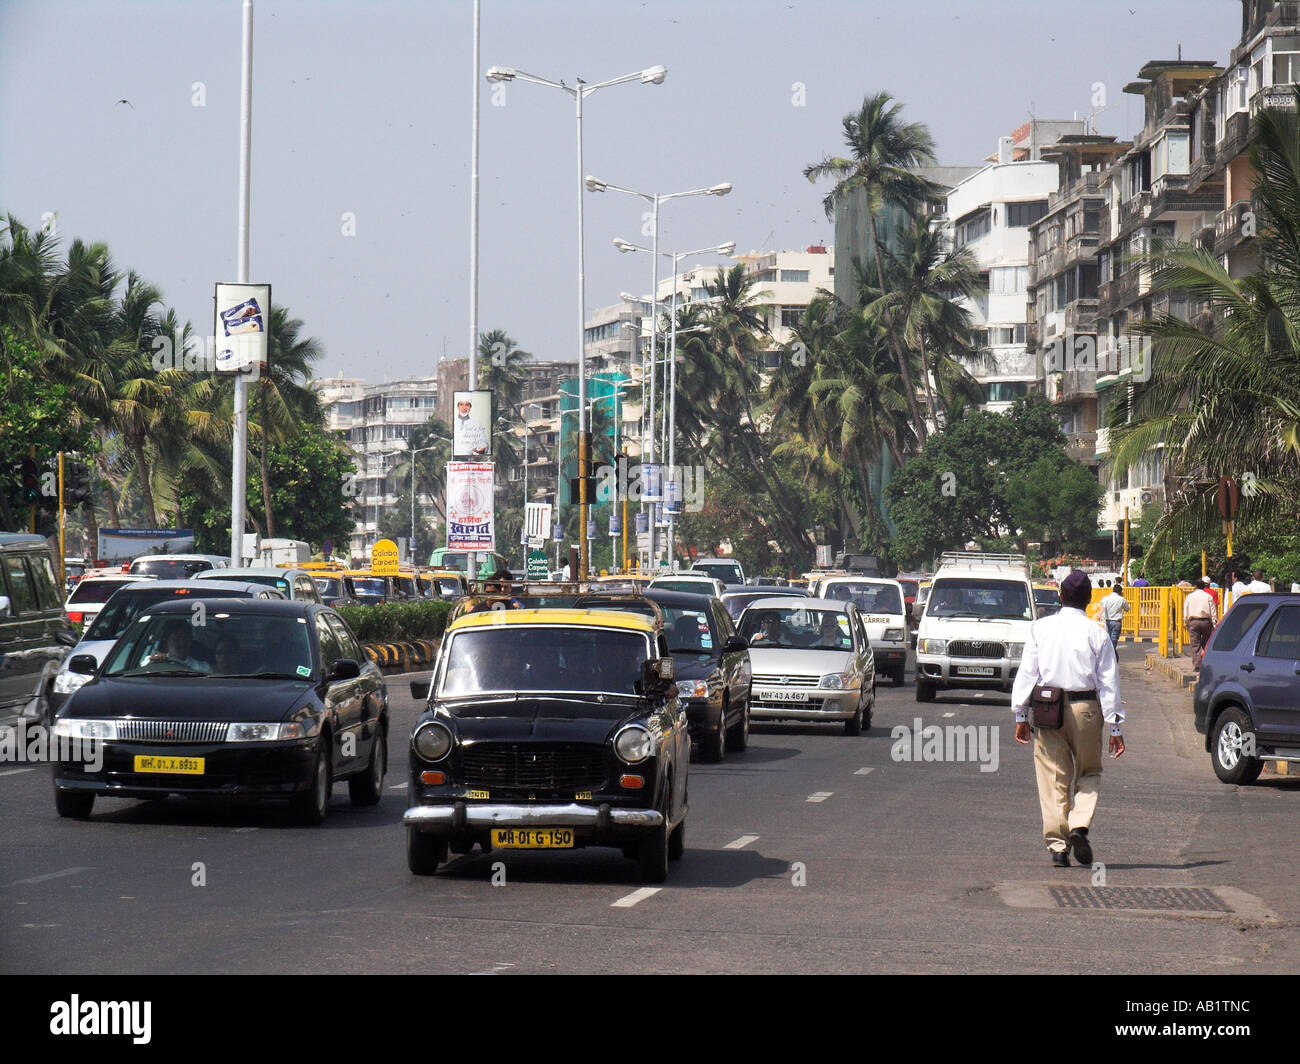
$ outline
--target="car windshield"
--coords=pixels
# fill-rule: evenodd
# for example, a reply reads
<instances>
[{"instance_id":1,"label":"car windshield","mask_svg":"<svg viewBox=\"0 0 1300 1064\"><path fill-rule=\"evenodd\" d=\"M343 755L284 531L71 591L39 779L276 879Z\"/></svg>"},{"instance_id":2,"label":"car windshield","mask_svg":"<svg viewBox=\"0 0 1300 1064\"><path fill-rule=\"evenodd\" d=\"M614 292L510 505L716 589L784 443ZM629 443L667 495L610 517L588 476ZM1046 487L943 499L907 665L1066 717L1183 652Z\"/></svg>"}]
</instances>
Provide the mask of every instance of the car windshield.
<instances>
[{"instance_id":1,"label":"car windshield","mask_svg":"<svg viewBox=\"0 0 1300 1064\"><path fill-rule=\"evenodd\" d=\"M714 621L706 611L687 608L683 609L660 605L664 621L664 629L671 654L712 657L718 644Z\"/></svg>"},{"instance_id":2,"label":"car windshield","mask_svg":"<svg viewBox=\"0 0 1300 1064\"><path fill-rule=\"evenodd\" d=\"M740 584L744 582L739 566L734 563L697 563L694 567L696 571L708 576L717 578L726 583Z\"/></svg>"},{"instance_id":3,"label":"car windshield","mask_svg":"<svg viewBox=\"0 0 1300 1064\"><path fill-rule=\"evenodd\" d=\"M214 568L210 562L197 559L178 559L162 556L135 561L130 568L130 574L152 576L162 579L187 579L197 572L205 571Z\"/></svg>"},{"instance_id":4,"label":"car windshield","mask_svg":"<svg viewBox=\"0 0 1300 1064\"><path fill-rule=\"evenodd\" d=\"M121 580L92 580L80 581L68 599L69 604L93 604L107 602L114 592L123 587L128 582Z\"/></svg>"},{"instance_id":5,"label":"car windshield","mask_svg":"<svg viewBox=\"0 0 1300 1064\"><path fill-rule=\"evenodd\" d=\"M1050 605L1059 603L1059 593L1057 589L1048 588L1050 589L1034 589L1034 602L1039 605Z\"/></svg>"},{"instance_id":6,"label":"car windshield","mask_svg":"<svg viewBox=\"0 0 1300 1064\"><path fill-rule=\"evenodd\" d=\"M345 592L341 578L335 577L312 577L321 599L331 599L344 597Z\"/></svg>"},{"instance_id":7,"label":"car windshield","mask_svg":"<svg viewBox=\"0 0 1300 1064\"><path fill-rule=\"evenodd\" d=\"M411 598L420 597L419 592L417 591L414 578L407 576L399 576L393 579L398 592Z\"/></svg>"},{"instance_id":8,"label":"car windshield","mask_svg":"<svg viewBox=\"0 0 1300 1064\"><path fill-rule=\"evenodd\" d=\"M840 651L852 650L852 640L848 625L848 614L837 611L798 607L780 608L753 608L746 610L741 620L739 635L748 641L752 649L810 649Z\"/></svg>"},{"instance_id":9,"label":"car windshield","mask_svg":"<svg viewBox=\"0 0 1300 1064\"><path fill-rule=\"evenodd\" d=\"M160 602L181 598L240 598L249 597L249 592L203 587L203 582L196 582L193 588L144 588L123 590L113 596L84 634L84 641L96 641L116 639L126 630L139 614Z\"/></svg>"},{"instance_id":10,"label":"car windshield","mask_svg":"<svg viewBox=\"0 0 1300 1064\"><path fill-rule=\"evenodd\" d=\"M890 584L863 582L838 582L831 585L824 594L825 598L842 601L851 601L865 613L899 615L903 614L903 604L898 588Z\"/></svg>"},{"instance_id":11,"label":"car windshield","mask_svg":"<svg viewBox=\"0 0 1300 1064\"><path fill-rule=\"evenodd\" d=\"M237 579L242 582L259 584L275 588L288 597L290 593L289 583L285 578L268 575L250 574L240 574L237 578L233 576L229 579Z\"/></svg>"},{"instance_id":12,"label":"car windshield","mask_svg":"<svg viewBox=\"0 0 1300 1064\"><path fill-rule=\"evenodd\" d=\"M309 680L313 673L311 648L306 620L302 617L254 615L212 610L180 614L142 614L119 641L105 667L105 676L135 677L140 676L248 677Z\"/></svg>"},{"instance_id":13,"label":"car windshield","mask_svg":"<svg viewBox=\"0 0 1300 1064\"><path fill-rule=\"evenodd\" d=\"M733 595L725 596L722 600L726 609L732 618L736 620L750 603L764 597L770 597L769 593L750 595Z\"/></svg>"},{"instance_id":14,"label":"car windshield","mask_svg":"<svg viewBox=\"0 0 1300 1064\"><path fill-rule=\"evenodd\" d=\"M558 626L510 626L465 630L453 633L439 690L439 697L453 697L492 692L542 692L551 691L636 694L642 665L647 658L647 637L637 632Z\"/></svg>"},{"instance_id":15,"label":"car windshield","mask_svg":"<svg viewBox=\"0 0 1300 1064\"><path fill-rule=\"evenodd\" d=\"M1032 619L1026 584L1013 580L1001 580L978 577L966 578L953 578L936 582L932 587L926 610L928 616L1005 620Z\"/></svg>"},{"instance_id":16,"label":"car windshield","mask_svg":"<svg viewBox=\"0 0 1300 1064\"><path fill-rule=\"evenodd\" d=\"M675 579L655 580L649 585L652 589L711 594L714 589L707 577L692 579Z\"/></svg>"},{"instance_id":17,"label":"car windshield","mask_svg":"<svg viewBox=\"0 0 1300 1064\"><path fill-rule=\"evenodd\" d=\"M362 599L368 598L375 599L381 599L386 597L386 586L383 578L353 577L353 586L356 597Z\"/></svg>"}]
</instances>

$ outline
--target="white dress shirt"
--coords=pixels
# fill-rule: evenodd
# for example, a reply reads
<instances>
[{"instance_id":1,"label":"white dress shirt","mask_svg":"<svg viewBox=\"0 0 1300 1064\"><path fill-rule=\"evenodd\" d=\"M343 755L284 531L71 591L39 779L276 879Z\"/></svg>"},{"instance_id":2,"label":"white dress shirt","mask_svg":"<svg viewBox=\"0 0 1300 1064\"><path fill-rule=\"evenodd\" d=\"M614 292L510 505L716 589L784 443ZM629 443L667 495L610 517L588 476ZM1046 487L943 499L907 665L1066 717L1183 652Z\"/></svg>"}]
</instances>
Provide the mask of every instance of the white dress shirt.
<instances>
[{"instance_id":1,"label":"white dress shirt","mask_svg":"<svg viewBox=\"0 0 1300 1064\"><path fill-rule=\"evenodd\" d=\"M1268 583L1260 580L1252 580L1246 589L1251 593L1270 593L1272 589Z\"/></svg>"},{"instance_id":2,"label":"white dress shirt","mask_svg":"<svg viewBox=\"0 0 1300 1064\"><path fill-rule=\"evenodd\" d=\"M1123 614L1131 609L1131 605L1122 594L1109 593L1101 600L1100 611L1104 620L1110 622L1122 620Z\"/></svg>"},{"instance_id":3,"label":"white dress shirt","mask_svg":"<svg viewBox=\"0 0 1300 1064\"><path fill-rule=\"evenodd\" d=\"M1197 589L1187 595L1184 601L1184 619L1206 618L1214 622L1218 618L1214 600L1207 590Z\"/></svg>"},{"instance_id":4,"label":"white dress shirt","mask_svg":"<svg viewBox=\"0 0 1300 1064\"><path fill-rule=\"evenodd\" d=\"M1012 704L1017 722L1026 721L1033 689L1037 685L1057 686L1069 691L1096 690L1106 722L1110 724L1112 736L1121 734L1125 714L1119 698L1117 660L1115 651L1105 630L1088 618L1082 610L1063 606L1059 613L1034 621L1013 686Z\"/></svg>"}]
</instances>

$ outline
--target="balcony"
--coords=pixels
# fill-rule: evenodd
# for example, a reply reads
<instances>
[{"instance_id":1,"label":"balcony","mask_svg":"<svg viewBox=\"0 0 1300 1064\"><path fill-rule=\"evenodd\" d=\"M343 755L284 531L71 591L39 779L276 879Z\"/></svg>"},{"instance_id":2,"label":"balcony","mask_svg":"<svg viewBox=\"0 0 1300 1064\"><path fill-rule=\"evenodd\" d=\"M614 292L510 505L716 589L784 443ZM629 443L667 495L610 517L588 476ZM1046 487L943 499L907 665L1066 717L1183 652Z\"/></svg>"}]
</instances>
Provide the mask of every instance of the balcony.
<instances>
[{"instance_id":1,"label":"balcony","mask_svg":"<svg viewBox=\"0 0 1300 1064\"><path fill-rule=\"evenodd\" d=\"M1218 171L1216 164L1218 156L1214 145L1210 143L1201 146L1196 158L1192 161L1188 178L1188 191L1194 194L1204 190L1212 192L1218 188L1218 184L1214 183L1210 189L1203 189L1207 183L1212 182Z\"/></svg>"},{"instance_id":2,"label":"balcony","mask_svg":"<svg viewBox=\"0 0 1300 1064\"><path fill-rule=\"evenodd\" d=\"M1083 262L1095 262L1099 241L1098 233L1085 231L1076 233L1067 239L1064 249L1063 266L1068 267Z\"/></svg>"},{"instance_id":3,"label":"balcony","mask_svg":"<svg viewBox=\"0 0 1300 1064\"><path fill-rule=\"evenodd\" d=\"M1222 200L1211 191L1196 193L1189 191L1190 180L1189 175L1164 174L1153 183L1150 216L1156 220L1171 214L1195 214L1213 211Z\"/></svg>"},{"instance_id":4,"label":"balcony","mask_svg":"<svg viewBox=\"0 0 1300 1064\"><path fill-rule=\"evenodd\" d=\"M1252 120L1263 110L1296 111L1296 97L1290 86L1279 85L1259 89L1251 98L1249 103Z\"/></svg>"},{"instance_id":5,"label":"balcony","mask_svg":"<svg viewBox=\"0 0 1300 1064\"><path fill-rule=\"evenodd\" d=\"M1133 227L1146 218L1150 214L1151 196L1151 191L1144 191L1119 204L1119 223L1121 232Z\"/></svg>"},{"instance_id":6,"label":"balcony","mask_svg":"<svg viewBox=\"0 0 1300 1064\"><path fill-rule=\"evenodd\" d=\"M1098 432L1078 432L1067 434L1065 450L1068 458L1087 464L1093 464L1096 460L1096 447Z\"/></svg>"},{"instance_id":7,"label":"balcony","mask_svg":"<svg viewBox=\"0 0 1300 1064\"><path fill-rule=\"evenodd\" d=\"M1098 310L1102 317L1107 317L1119 310L1130 307L1141 299L1149 290L1150 284L1147 269L1136 265L1114 280L1100 286Z\"/></svg>"},{"instance_id":8,"label":"balcony","mask_svg":"<svg viewBox=\"0 0 1300 1064\"><path fill-rule=\"evenodd\" d=\"M1057 402L1068 403L1083 399L1096 398L1096 369L1074 369L1065 371L1061 376Z\"/></svg>"},{"instance_id":9,"label":"balcony","mask_svg":"<svg viewBox=\"0 0 1300 1064\"><path fill-rule=\"evenodd\" d=\"M1253 235L1254 217L1250 200L1237 200L1226 210L1219 213L1215 220L1214 252L1216 256L1227 254ZM1244 233L1248 220L1252 228L1252 232Z\"/></svg>"},{"instance_id":10,"label":"balcony","mask_svg":"<svg viewBox=\"0 0 1300 1064\"><path fill-rule=\"evenodd\" d=\"M1249 140L1250 124L1250 116L1248 112L1242 111L1233 114L1226 119L1223 137L1216 146L1217 158L1224 166L1245 152Z\"/></svg>"},{"instance_id":11,"label":"balcony","mask_svg":"<svg viewBox=\"0 0 1300 1064\"><path fill-rule=\"evenodd\" d=\"M1070 202L1083 195L1099 195L1102 176L1100 172L1095 171L1082 174L1069 184L1060 190L1049 195L1049 212L1056 209L1060 205Z\"/></svg>"},{"instance_id":12,"label":"balcony","mask_svg":"<svg viewBox=\"0 0 1300 1064\"><path fill-rule=\"evenodd\" d=\"M1095 333L1099 302L1096 298L1091 299L1077 299L1067 305L1064 310L1064 333L1076 332Z\"/></svg>"}]
</instances>

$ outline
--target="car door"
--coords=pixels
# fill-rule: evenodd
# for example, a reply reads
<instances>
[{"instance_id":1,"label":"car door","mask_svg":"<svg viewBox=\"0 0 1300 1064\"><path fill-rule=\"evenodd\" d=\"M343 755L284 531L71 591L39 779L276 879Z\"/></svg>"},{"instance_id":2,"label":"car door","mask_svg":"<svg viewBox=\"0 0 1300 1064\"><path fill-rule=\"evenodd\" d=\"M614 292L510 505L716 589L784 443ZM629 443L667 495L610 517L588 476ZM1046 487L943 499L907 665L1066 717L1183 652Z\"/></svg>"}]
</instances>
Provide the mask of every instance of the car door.
<instances>
[{"instance_id":1,"label":"car door","mask_svg":"<svg viewBox=\"0 0 1300 1064\"><path fill-rule=\"evenodd\" d=\"M1282 604L1263 622L1253 659L1246 664L1255 666L1241 674L1254 705L1257 734L1259 741L1291 747L1300 746L1300 605Z\"/></svg>"},{"instance_id":2,"label":"car door","mask_svg":"<svg viewBox=\"0 0 1300 1064\"><path fill-rule=\"evenodd\" d=\"M749 682L747 650L721 653L721 666L730 706L740 708L748 696ZM715 627L719 634L719 648L724 647L728 641L736 636L735 626L727 610L716 600L710 605L713 611Z\"/></svg>"},{"instance_id":3,"label":"car door","mask_svg":"<svg viewBox=\"0 0 1300 1064\"><path fill-rule=\"evenodd\" d=\"M333 726L333 766L335 776L350 772L362 763L362 749L369 750L362 742L361 723L363 700L360 677L344 680L329 680L335 661L345 656L335 633L321 613L314 616L314 629L320 653L323 675L325 711Z\"/></svg>"},{"instance_id":4,"label":"car door","mask_svg":"<svg viewBox=\"0 0 1300 1064\"><path fill-rule=\"evenodd\" d=\"M335 634L344 657L356 661L362 672L357 682L361 698L361 737L368 742L374 728L378 726L380 715L387 702L387 693L385 684L377 669L370 667L368 656L340 616L332 613L322 613Z\"/></svg>"},{"instance_id":5,"label":"car door","mask_svg":"<svg viewBox=\"0 0 1300 1064\"><path fill-rule=\"evenodd\" d=\"M874 656L862 614L853 604L848 609L850 621L850 628L854 635L854 666L862 688L868 691L874 684Z\"/></svg>"}]
</instances>

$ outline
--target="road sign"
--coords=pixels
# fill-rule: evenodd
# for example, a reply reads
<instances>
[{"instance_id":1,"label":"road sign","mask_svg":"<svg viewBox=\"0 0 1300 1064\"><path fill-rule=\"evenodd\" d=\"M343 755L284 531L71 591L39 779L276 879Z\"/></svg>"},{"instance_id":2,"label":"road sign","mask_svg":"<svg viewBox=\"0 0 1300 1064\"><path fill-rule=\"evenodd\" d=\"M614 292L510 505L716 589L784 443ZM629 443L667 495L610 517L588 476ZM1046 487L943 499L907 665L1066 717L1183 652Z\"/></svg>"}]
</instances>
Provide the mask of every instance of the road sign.
<instances>
[{"instance_id":1,"label":"road sign","mask_svg":"<svg viewBox=\"0 0 1300 1064\"><path fill-rule=\"evenodd\" d=\"M546 553L541 550L531 550L527 558L526 572L529 580L546 580L549 575L549 565Z\"/></svg>"},{"instance_id":2,"label":"road sign","mask_svg":"<svg viewBox=\"0 0 1300 1064\"><path fill-rule=\"evenodd\" d=\"M525 533L530 537L547 538L551 535L552 512L552 505L548 503L525 503Z\"/></svg>"},{"instance_id":3,"label":"road sign","mask_svg":"<svg viewBox=\"0 0 1300 1064\"><path fill-rule=\"evenodd\" d=\"M1225 476L1220 479L1216 493L1217 506L1222 518L1226 521L1233 521L1239 505L1239 494L1237 484L1233 478Z\"/></svg>"},{"instance_id":4,"label":"road sign","mask_svg":"<svg viewBox=\"0 0 1300 1064\"><path fill-rule=\"evenodd\" d=\"M371 550L371 570L374 575L381 576L398 576L398 563L399 553L397 544L393 541L388 539L381 539L375 543Z\"/></svg>"},{"instance_id":5,"label":"road sign","mask_svg":"<svg viewBox=\"0 0 1300 1064\"><path fill-rule=\"evenodd\" d=\"M533 536L528 537L527 544L531 551L543 550L546 540L541 536Z\"/></svg>"}]
</instances>

